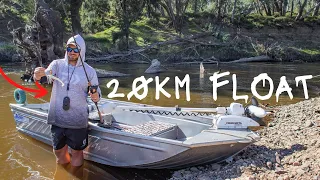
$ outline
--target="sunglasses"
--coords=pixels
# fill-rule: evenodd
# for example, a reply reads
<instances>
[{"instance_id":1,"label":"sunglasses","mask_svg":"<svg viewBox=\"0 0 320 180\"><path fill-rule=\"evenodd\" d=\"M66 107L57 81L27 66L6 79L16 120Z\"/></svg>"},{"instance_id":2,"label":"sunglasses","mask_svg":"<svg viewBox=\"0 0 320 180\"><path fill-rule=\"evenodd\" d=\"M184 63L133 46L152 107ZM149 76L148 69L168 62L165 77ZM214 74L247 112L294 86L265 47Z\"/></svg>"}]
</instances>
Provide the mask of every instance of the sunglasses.
<instances>
[{"instance_id":1,"label":"sunglasses","mask_svg":"<svg viewBox=\"0 0 320 180\"><path fill-rule=\"evenodd\" d=\"M70 52L74 51L74 53L79 53L81 51L77 48L75 48L67 47L67 52Z\"/></svg>"}]
</instances>

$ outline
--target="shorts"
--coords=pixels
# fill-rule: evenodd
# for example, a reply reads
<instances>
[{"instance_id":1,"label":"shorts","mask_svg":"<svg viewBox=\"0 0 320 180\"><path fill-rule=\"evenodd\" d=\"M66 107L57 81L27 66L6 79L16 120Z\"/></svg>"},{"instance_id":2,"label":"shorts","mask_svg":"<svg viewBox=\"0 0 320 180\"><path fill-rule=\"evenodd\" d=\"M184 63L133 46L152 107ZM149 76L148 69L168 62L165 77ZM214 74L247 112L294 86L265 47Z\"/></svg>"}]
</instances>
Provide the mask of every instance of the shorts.
<instances>
[{"instance_id":1,"label":"shorts","mask_svg":"<svg viewBox=\"0 0 320 180\"><path fill-rule=\"evenodd\" d=\"M67 145L74 150L81 150L85 149L88 145L88 128L76 129L63 128L53 125L51 127L52 138L52 142L54 150L58 150L62 148L66 145Z\"/></svg>"}]
</instances>

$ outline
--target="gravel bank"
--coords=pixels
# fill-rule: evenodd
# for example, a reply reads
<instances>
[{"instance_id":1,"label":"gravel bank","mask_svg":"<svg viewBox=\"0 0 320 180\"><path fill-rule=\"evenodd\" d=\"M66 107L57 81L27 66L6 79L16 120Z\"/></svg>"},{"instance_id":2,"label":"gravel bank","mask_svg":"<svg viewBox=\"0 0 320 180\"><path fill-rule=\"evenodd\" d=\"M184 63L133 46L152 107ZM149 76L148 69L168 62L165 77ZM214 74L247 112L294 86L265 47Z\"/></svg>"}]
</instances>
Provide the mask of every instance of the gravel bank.
<instances>
[{"instance_id":1,"label":"gravel bank","mask_svg":"<svg viewBox=\"0 0 320 180\"><path fill-rule=\"evenodd\" d=\"M278 107L274 120L269 127L258 131L261 136L261 140L249 147L234 158L232 162L228 164L213 164L202 166L193 167L176 171L173 173L172 180L181 179L195 179L199 180L220 179L277 179L282 180L297 179L320 180L320 97L290 105Z\"/></svg>"}]
</instances>

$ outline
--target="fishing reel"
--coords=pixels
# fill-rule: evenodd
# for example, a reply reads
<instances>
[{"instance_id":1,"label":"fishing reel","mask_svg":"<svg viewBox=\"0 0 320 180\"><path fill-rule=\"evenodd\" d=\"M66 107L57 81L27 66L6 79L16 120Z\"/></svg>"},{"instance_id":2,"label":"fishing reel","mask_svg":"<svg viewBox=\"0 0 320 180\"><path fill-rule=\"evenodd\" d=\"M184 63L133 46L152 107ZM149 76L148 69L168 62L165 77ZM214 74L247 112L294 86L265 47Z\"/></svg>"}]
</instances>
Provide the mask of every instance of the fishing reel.
<instances>
[{"instance_id":1,"label":"fishing reel","mask_svg":"<svg viewBox=\"0 0 320 180\"><path fill-rule=\"evenodd\" d=\"M89 89L88 92L90 91L91 95L92 94L96 93L99 86L89 86L88 89Z\"/></svg>"}]
</instances>

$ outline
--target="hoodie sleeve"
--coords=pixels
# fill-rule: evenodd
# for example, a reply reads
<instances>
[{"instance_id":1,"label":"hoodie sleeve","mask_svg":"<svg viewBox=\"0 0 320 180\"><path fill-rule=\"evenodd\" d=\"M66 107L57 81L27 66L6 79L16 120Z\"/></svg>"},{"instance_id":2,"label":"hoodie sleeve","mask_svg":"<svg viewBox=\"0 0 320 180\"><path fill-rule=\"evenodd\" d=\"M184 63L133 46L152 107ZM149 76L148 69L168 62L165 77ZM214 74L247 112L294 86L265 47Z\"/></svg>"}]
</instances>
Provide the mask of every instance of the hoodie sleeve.
<instances>
[{"instance_id":1,"label":"hoodie sleeve","mask_svg":"<svg viewBox=\"0 0 320 180\"><path fill-rule=\"evenodd\" d=\"M90 80L92 86L98 86L97 92L98 91L100 99L102 97L101 90L99 86L99 83L96 71L92 68L92 77L91 75L92 78Z\"/></svg>"},{"instance_id":2,"label":"hoodie sleeve","mask_svg":"<svg viewBox=\"0 0 320 180\"><path fill-rule=\"evenodd\" d=\"M57 73L57 64L58 64L57 60L55 60L51 62L47 68L46 67L45 74L47 75L51 74L52 75L56 75Z\"/></svg>"}]
</instances>

